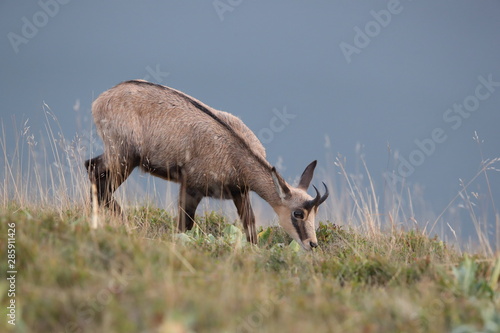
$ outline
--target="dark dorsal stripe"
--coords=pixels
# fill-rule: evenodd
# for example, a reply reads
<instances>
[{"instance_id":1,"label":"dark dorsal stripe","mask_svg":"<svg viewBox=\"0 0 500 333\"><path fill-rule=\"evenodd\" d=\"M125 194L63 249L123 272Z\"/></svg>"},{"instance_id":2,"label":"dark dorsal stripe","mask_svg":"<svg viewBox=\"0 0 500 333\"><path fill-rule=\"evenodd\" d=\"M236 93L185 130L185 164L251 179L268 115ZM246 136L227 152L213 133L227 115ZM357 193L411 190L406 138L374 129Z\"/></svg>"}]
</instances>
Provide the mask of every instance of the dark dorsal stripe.
<instances>
[{"instance_id":1,"label":"dark dorsal stripe","mask_svg":"<svg viewBox=\"0 0 500 333\"><path fill-rule=\"evenodd\" d=\"M249 152L261 165L268 169L272 169L271 168L270 164L255 153L244 139L227 123L221 119L205 106L198 101L187 95L181 92L169 87L145 81L134 80L130 80L123 83L130 83L140 85L146 85L153 86L157 88L163 89L175 94L188 102L196 108L212 118L223 127L239 142L241 146Z\"/></svg>"}]
</instances>

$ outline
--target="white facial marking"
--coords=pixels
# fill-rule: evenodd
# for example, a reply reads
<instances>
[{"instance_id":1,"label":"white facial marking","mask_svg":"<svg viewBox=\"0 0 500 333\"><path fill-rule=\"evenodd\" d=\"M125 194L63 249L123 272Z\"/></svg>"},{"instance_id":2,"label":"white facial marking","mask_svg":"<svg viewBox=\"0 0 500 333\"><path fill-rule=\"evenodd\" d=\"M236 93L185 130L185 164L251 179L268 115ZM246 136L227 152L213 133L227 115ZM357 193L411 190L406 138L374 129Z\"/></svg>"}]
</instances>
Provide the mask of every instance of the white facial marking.
<instances>
[{"instance_id":1,"label":"white facial marking","mask_svg":"<svg viewBox=\"0 0 500 333\"><path fill-rule=\"evenodd\" d=\"M315 230L315 217L316 213L314 209L310 211L305 211L305 220L297 220L297 223L301 223L299 231L293 224L292 219L293 210L302 209L304 203L314 199L301 189L291 188L291 198L284 201L282 206L275 208L276 213L278 214L280 226L297 242L306 250L311 250L311 246L310 243L317 243L317 240ZM301 241L299 233L301 229L305 239Z\"/></svg>"}]
</instances>

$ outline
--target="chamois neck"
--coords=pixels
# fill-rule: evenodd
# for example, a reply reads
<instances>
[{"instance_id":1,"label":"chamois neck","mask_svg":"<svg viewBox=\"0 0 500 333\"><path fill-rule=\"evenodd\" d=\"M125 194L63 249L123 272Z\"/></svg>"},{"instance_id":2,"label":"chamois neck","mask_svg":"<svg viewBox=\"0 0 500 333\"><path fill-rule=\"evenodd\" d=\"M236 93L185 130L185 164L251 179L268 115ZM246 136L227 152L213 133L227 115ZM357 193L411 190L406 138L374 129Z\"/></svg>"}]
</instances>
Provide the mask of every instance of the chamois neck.
<instances>
[{"instance_id":1,"label":"chamois neck","mask_svg":"<svg viewBox=\"0 0 500 333\"><path fill-rule=\"evenodd\" d=\"M265 165L257 161L249 161L246 169L248 172L247 177L249 189L255 192L263 199L267 202L274 208L282 205L282 200L277 191L272 177L272 168L270 164Z\"/></svg>"}]
</instances>

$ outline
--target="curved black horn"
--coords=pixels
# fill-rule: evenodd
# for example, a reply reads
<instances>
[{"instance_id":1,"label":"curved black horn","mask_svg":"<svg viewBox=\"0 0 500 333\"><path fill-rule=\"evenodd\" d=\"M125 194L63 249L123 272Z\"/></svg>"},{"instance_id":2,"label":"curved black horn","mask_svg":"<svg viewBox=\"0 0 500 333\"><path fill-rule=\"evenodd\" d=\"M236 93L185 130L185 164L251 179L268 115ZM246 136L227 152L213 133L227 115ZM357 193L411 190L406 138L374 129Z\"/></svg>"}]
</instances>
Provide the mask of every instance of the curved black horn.
<instances>
[{"instance_id":1,"label":"curved black horn","mask_svg":"<svg viewBox=\"0 0 500 333\"><path fill-rule=\"evenodd\" d=\"M316 197L311 201L310 202L310 206L312 207L320 205L318 203L321 199L320 193L319 192L317 188L313 185L312 185L314 189L316 192Z\"/></svg>"},{"instance_id":2,"label":"curved black horn","mask_svg":"<svg viewBox=\"0 0 500 333\"><path fill-rule=\"evenodd\" d=\"M329 194L328 188L327 187L325 183L323 181L323 184L325 188L325 194L321 197L317 203L318 206L322 203L328 198ZM318 194L319 196L319 193Z\"/></svg>"},{"instance_id":3,"label":"curved black horn","mask_svg":"<svg viewBox=\"0 0 500 333\"><path fill-rule=\"evenodd\" d=\"M322 197L320 194L317 188L313 185L312 185L316 193L316 194L315 198L309 201L305 204L305 208L307 209L311 209L313 207L317 207L327 199L329 195L329 192L327 187L325 183L323 181L323 184L325 188L325 193Z\"/></svg>"}]
</instances>

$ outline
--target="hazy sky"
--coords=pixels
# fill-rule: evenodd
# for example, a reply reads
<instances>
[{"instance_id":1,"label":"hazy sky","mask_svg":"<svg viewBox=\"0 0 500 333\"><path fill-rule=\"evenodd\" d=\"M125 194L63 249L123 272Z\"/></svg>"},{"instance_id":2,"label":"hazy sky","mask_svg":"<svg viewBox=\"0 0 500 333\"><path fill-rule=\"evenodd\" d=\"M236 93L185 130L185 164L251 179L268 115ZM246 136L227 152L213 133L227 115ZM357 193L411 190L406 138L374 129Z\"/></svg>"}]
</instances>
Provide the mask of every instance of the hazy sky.
<instances>
[{"instance_id":1,"label":"hazy sky","mask_svg":"<svg viewBox=\"0 0 500 333\"><path fill-rule=\"evenodd\" d=\"M293 178L312 160L318 159L322 168L330 169L326 154L346 156L348 171L355 172L357 145L364 156L372 176L380 187L385 182L384 173L393 174L392 180L422 185L425 198L439 214L460 189L459 180L469 181L476 175L482 159L500 157L500 2L495 0L467 1L406 0L402 1L259 1L232 0L206 1L96 1L41 0L28 2L0 1L0 101L0 116L10 136L13 114L18 124L29 118L32 130L43 129L43 103L47 104L63 126L64 135L70 137L89 124L90 105L97 95L125 79L143 78L179 89L216 108L238 115L264 141L270 162L282 166L284 177ZM496 204L500 207L500 174L491 171L490 180ZM479 177L469 190L487 195L483 177ZM472 140L475 130L484 142L480 147ZM80 103L78 113L73 108L77 99Z\"/></svg>"}]
</instances>

